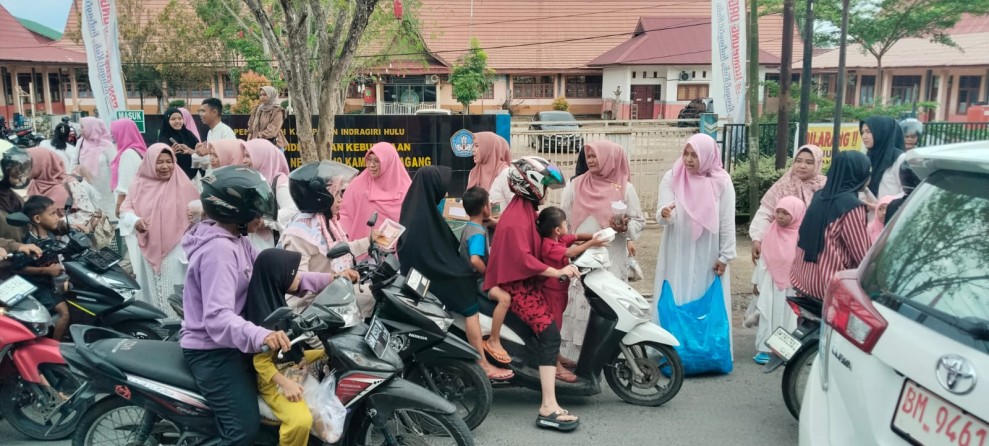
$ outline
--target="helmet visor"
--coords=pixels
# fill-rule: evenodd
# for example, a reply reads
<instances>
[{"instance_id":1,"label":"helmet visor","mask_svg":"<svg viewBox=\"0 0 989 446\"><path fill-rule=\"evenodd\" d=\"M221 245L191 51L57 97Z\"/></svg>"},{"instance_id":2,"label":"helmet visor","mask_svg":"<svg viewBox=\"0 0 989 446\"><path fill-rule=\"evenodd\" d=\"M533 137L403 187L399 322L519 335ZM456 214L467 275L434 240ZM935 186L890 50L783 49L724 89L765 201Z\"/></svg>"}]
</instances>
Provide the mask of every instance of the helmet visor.
<instances>
[{"instance_id":1,"label":"helmet visor","mask_svg":"<svg viewBox=\"0 0 989 446\"><path fill-rule=\"evenodd\" d=\"M270 187L265 184L260 186L247 189L244 191L243 202L247 209L254 213L256 217L268 218L274 220L277 216L277 204L273 193Z\"/></svg>"},{"instance_id":2,"label":"helmet visor","mask_svg":"<svg viewBox=\"0 0 989 446\"><path fill-rule=\"evenodd\" d=\"M33 164L32 159L28 153L21 148L12 147L7 150L0 159L0 171L2 171L1 179L8 184L11 188L20 189L27 187L30 181Z\"/></svg>"},{"instance_id":3,"label":"helmet visor","mask_svg":"<svg viewBox=\"0 0 989 446\"><path fill-rule=\"evenodd\" d=\"M324 160L319 163L317 175L325 181L329 193L335 196L342 193L353 177L359 173L357 169L335 161Z\"/></svg>"},{"instance_id":4,"label":"helmet visor","mask_svg":"<svg viewBox=\"0 0 989 446\"><path fill-rule=\"evenodd\" d=\"M555 164L549 163L546 166L542 181L543 185L551 189L562 189L565 185L565 178L559 168Z\"/></svg>"}]
</instances>

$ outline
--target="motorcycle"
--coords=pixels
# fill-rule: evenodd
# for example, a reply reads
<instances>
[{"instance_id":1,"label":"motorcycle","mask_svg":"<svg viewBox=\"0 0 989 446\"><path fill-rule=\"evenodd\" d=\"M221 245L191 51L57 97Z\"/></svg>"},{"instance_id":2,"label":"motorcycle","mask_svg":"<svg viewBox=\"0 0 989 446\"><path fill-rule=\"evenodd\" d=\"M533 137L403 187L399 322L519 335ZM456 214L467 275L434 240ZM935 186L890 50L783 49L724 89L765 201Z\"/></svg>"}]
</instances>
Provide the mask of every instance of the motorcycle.
<instances>
[{"instance_id":1,"label":"motorcycle","mask_svg":"<svg viewBox=\"0 0 989 446\"><path fill-rule=\"evenodd\" d=\"M67 240L45 240L37 244L43 252L43 257L53 261L62 258L62 264L73 288L65 299L69 307L71 320L75 323L84 323L107 327L143 339L162 339L168 335L161 322L168 316L153 306L135 298L140 289L139 285L118 263L123 259L110 248L93 249L90 236L70 228ZM6 220L11 226L26 227L31 221L22 213L11 213ZM15 254L13 262L15 268L25 266L35 260L23 254ZM71 197L66 204L67 211L72 207Z\"/></svg>"},{"instance_id":2,"label":"motorcycle","mask_svg":"<svg viewBox=\"0 0 989 446\"><path fill-rule=\"evenodd\" d=\"M330 369L337 382L335 393L347 410L343 436L338 443L347 445L382 444L387 445L424 444L437 439L463 446L474 444L470 431L456 412L455 406L437 395L398 376L404 367L398 354L387 346L390 335L381 322L374 319L370 325L362 323L351 283L341 277L321 292L307 309L298 315L286 306L269 315L262 325L273 328L287 325L293 343L317 339L326 350ZM74 414L100 394L110 394L85 411L73 441L74 446L91 445L97 439L117 439L114 444L154 444L204 445L218 443L214 419L205 399L197 392L195 382L185 363L181 347L175 342L131 339L110 330L93 327L74 326L70 329L74 343L62 345L63 355L74 372L92 377L59 413ZM255 444L278 444L277 422L266 418ZM350 248L344 244L331 250L342 256Z\"/></svg>"},{"instance_id":3,"label":"motorcycle","mask_svg":"<svg viewBox=\"0 0 989 446\"><path fill-rule=\"evenodd\" d=\"M409 285L409 279L399 274L399 263L394 254L384 252L373 241L369 247L367 259L357 264L356 269L361 277L361 284L369 284L376 303L373 317L382 322L391 334L390 345L400 356L405 366L403 376L413 382L431 390L457 406L460 414L469 428L473 430L483 422L490 410L493 398L492 382L477 362L479 355L474 346L448 332L454 319L444 308L443 304L431 293L418 291ZM368 221L368 226L374 227L378 217L376 212Z\"/></svg>"},{"instance_id":4,"label":"motorcycle","mask_svg":"<svg viewBox=\"0 0 989 446\"><path fill-rule=\"evenodd\" d=\"M43 136L34 130L33 126L25 126L12 129L4 127L0 130L0 135L14 145L26 148L36 147L44 140Z\"/></svg>"},{"instance_id":5,"label":"motorcycle","mask_svg":"<svg viewBox=\"0 0 989 446\"><path fill-rule=\"evenodd\" d=\"M804 296L788 296L787 301L798 317L797 327L791 334L781 327L777 327L766 343L771 352L770 359L763 368L764 373L770 373L781 366L785 366L781 386L784 401L788 410L795 419L799 419L799 415L804 391L808 380L811 368L818 352L820 335L822 304L820 300Z\"/></svg>"},{"instance_id":6,"label":"motorcycle","mask_svg":"<svg viewBox=\"0 0 989 446\"><path fill-rule=\"evenodd\" d=\"M57 410L64 400L82 385L82 380L71 372L59 351L59 343L44 336L52 329L51 316L43 305L30 295L37 289L21 277L16 275L0 284L0 412L15 430L28 437L38 440L56 440L68 437L78 425L80 417L62 417L52 421Z\"/></svg>"},{"instance_id":7,"label":"motorcycle","mask_svg":"<svg viewBox=\"0 0 989 446\"><path fill-rule=\"evenodd\" d=\"M557 395L589 396L601 393L600 377L602 373L612 391L628 403L644 406L659 406L671 400L679 391L683 383L684 373L682 362L675 349L680 343L673 335L652 321L649 303L628 284L607 270L610 261L606 248L591 248L573 262L580 272L585 294L591 309L581 352L574 372L578 379L573 383L556 381ZM539 345L533 332L519 317L509 311L501 332L502 344L512 357L511 369L516 373L510 384L535 390L541 390L538 368ZM480 299L482 334L489 334L495 303L483 295ZM464 318L458 317L454 320L461 336L464 332Z\"/></svg>"}]
</instances>

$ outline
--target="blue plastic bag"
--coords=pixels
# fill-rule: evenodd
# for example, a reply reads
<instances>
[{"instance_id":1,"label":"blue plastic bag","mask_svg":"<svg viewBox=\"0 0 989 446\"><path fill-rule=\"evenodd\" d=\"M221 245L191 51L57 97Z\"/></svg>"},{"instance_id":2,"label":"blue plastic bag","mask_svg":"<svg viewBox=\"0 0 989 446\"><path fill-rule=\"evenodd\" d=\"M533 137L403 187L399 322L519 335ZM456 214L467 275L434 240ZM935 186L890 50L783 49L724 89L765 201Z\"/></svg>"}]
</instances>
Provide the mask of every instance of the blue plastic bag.
<instances>
[{"instance_id":1,"label":"blue plastic bag","mask_svg":"<svg viewBox=\"0 0 989 446\"><path fill-rule=\"evenodd\" d=\"M658 306L660 325L672 333L681 342L676 349L682 360L686 376L708 373L729 374L733 368L729 335L730 329L728 317L724 302L723 288L720 277L716 277L711 286L701 298L678 306L675 302L671 286L664 280Z\"/></svg>"}]
</instances>

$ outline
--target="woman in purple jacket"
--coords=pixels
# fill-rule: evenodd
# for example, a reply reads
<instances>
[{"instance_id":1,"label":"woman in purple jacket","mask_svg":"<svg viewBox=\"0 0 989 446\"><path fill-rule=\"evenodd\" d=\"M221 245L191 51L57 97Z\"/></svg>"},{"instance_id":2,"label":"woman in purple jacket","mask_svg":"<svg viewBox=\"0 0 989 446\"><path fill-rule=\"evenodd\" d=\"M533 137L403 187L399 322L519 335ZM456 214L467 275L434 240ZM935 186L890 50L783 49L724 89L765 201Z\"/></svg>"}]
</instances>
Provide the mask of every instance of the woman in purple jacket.
<instances>
[{"instance_id":1,"label":"woman in purple jacket","mask_svg":"<svg viewBox=\"0 0 989 446\"><path fill-rule=\"evenodd\" d=\"M264 346L285 351L289 350L289 340L285 332L268 330L245 320L242 314L248 295L248 286L257 252L246 236L263 225L262 217L274 218L274 193L258 172L241 166L228 166L214 170L213 174L203 179L202 204L208 219L192 227L183 237L182 244L189 261L183 296L184 319L180 343L187 363L202 394L214 412L222 445L252 445L260 424L257 397L257 385L250 354L260 352ZM330 283L332 274L305 273L301 274L300 294L319 291Z\"/></svg>"}]
</instances>

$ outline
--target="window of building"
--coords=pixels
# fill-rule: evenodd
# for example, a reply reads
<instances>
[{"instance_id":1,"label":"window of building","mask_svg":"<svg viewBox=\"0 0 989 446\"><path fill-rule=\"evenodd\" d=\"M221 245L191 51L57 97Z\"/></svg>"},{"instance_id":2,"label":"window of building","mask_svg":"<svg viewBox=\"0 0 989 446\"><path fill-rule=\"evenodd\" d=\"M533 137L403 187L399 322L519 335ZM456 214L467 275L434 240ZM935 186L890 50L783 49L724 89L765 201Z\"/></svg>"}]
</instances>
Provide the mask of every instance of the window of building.
<instances>
[{"instance_id":1,"label":"window of building","mask_svg":"<svg viewBox=\"0 0 989 446\"><path fill-rule=\"evenodd\" d=\"M125 86L127 91L127 98L140 98L140 92L138 89L136 82L126 82Z\"/></svg>"},{"instance_id":2,"label":"window of building","mask_svg":"<svg viewBox=\"0 0 989 446\"><path fill-rule=\"evenodd\" d=\"M709 95L709 84L679 84L677 92L677 101L690 101L694 99L708 97Z\"/></svg>"},{"instance_id":3,"label":"window of building","mask_svg":"<svg viewBox=\"0 0 989 446\"><path fill-rule=\"evenodd\" d=\"M383 87L383 98L385 102L401 103L408 104L431 103L436 103L436 85L396 85L390 84Z\"/></svg>"},{"instance_id":4,"label":"window of building","mask_svg":"<svg viewBox=\"0 0 989 446\"><path fill-rule=\"evenodd\" d=\"M49 73L48 77L50 94L52 102L62 102L62 93L60 83L60 77L58 73Z\"/></svg>"},{"instance_id":5,"label":"window of building","mask_svg":"<svg viewBox=\"0 0 989 446\"><path fill-rule=\"evenodd\" d=\"M662 86L660 85L655 85L653 91L653 100L657 102L661 101L662 99Z\"/></svg>"},{"instance_id":6,"label":"window of building","mask_svg":"<svg viewBox=\"0 0 989 446\"><path fill-rule=\"evenodd\" d=\"M547 98L552 99L554 96L555 88L553 76L513 76L513 97L518 98L528 98L532 99Z\"/></svg>"},{"instance_id":7,"label":"window of building","mask_svg":"<svg viewBox=\"0 0 989 446\"><path fill-rule=\"evenodd\" d=\"M859 105L869 105L873 103L875 99L876 76L863 75L860 78L861 85L859 99Z\"/></svg>"},{"instance_id":8,"label":"window of building","mask_svg":"<svg viewBox=\"0 0 989 446\"><path fill-rule=\"evenodd\" d=\"M911 103L919 99L919 88L921 84L921 76L893 76L890 96L893 104L906 104Z\"/></svg>"},{"instance_id":9,"label":"window of building","mask_svg":"<svg viewBox=\"0 0 989 446\"><path fill-rule=\"evenodd\" d=\"M236 98L238 94L238 87L229 74L223 74L221 77L223 85L222 89L222 93L224 97L229 98Z\"/></svg>"},{"instance_id":10,"label":"window of building","mask_svg":"<svg viewBox=\"0 0 989 446\"><path fill-rule=\"evenodd\" d=\"M10 104L14 103L13 98L12 91L13 93L11 78L11 74L4 68L0 68L0 74L2 74L3 80L4 90L3 94L5 95L6 100L6 104Z\"/></svg>"},{"instance_id":11,"label":"window of building","mask_svg":"<svg viewBox=\"0 0 989 446\"><path fill-rule=\"evenodd\" d=\"M76 73L77 94L79 98L93 98L93 93L89 81L88 74L85 69L78 69Z\"/></svg>"},{"instance_id":12,"label":"window of building","mask_svg":"<svg viewBox=\"0 0 989 446\"><path fill-rule=\"evenodd\" d=\"M957 114L966 114L969 106L980 101L978 99L980 93L982 77L980 76L959 76L958 91L958 97Z\"/></svg>"},{"instance_id":13,"label":"window of building","mask_svg":"<svg viewBox=\"0 0 989 446\"><path fill-rule=\"evenodd\" d=\"M494 99L494 83L488 86L488 87L482 95L482 99Z\"/></svg>"},{"instance_id":14,"label":"window of building","mask_svg":"<svg viewBox=\"0 0 989 446\"><path fill-rule=\"evenodd\" d=\"M603 76L566 76L565 96L568 98L602 98L602 92Z\"/></svg>"}]
</instances>

